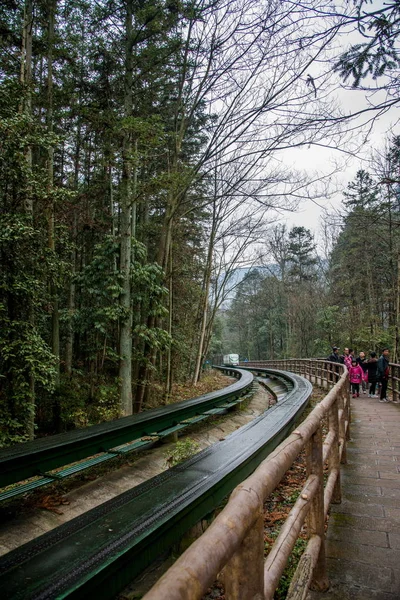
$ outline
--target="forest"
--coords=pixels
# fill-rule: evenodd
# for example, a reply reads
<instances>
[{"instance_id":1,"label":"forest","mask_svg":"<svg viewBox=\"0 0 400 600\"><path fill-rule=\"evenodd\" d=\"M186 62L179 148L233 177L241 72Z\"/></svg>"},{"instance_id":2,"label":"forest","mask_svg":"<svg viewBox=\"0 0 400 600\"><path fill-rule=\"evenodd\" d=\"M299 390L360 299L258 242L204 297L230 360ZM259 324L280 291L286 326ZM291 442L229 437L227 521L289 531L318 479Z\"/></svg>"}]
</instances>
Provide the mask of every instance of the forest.
<instances>
[{"instance_id":1,"label":"forest","mask_svg":"<svg viewBox=\"0 0 400 600\"><path fill-rule=\"evenodd\" d=\"M323 0L306 1L212 0L3 0L0 13L0 447L39 436L127 415L170 402L173 383L184 381L198 382L205 359L220 351L236 351L249 358L325 355L331 343L348 343L367 350L389 343L398 357L400 301L398 219L398 173L400 162L400 140L393 132L371 174L361 169L344 194L343 212L326 216L326 256L317 253L311 233L306 228L272 224L276 209L295 210L303 197L324 198L327 175L309 175L282 160L286 150L310 145L357 149L351 119L331 95L340 80L352 79L357 87L365 76L387 76L387 96L374 106L373 119L398 103L394 25L398 20L398 7L390 2L378 15L364 10L366 2L345 3L342 13ZM228 310L222 309L233 271L254 256L254 246L264 245L264 264L279 265L270 276L250 269ZM344 27L370 32L368 44L354 46L341 56L336 41Z\"/></svg>"},{"instance_id":2,"label":"forest","mask_svg":"<svg viewBox=\"0 0 400 600\"><path fill-rule=\"evenodd\" d=\"M361 169L343 194L343 205L340 211L326 215L324 226L323 247L319 250L311 232L302 226L289 229L284 224L272 227L266 240L274 265L250 269L243 281L238 285L234 299L227 309L218 313L213 341L215 353L224 345L237 349L242 357L249 360L298 357L327 357L333 345L346 346L368 354L372 351L380 352L385 346L391 348L391 361L398 362L400 352L399 326L400 322L400 189L398 178L400 162L400 137L394 137L387 151L375 164L376 170L371 174Z\"/></svg>"}]
</instances>

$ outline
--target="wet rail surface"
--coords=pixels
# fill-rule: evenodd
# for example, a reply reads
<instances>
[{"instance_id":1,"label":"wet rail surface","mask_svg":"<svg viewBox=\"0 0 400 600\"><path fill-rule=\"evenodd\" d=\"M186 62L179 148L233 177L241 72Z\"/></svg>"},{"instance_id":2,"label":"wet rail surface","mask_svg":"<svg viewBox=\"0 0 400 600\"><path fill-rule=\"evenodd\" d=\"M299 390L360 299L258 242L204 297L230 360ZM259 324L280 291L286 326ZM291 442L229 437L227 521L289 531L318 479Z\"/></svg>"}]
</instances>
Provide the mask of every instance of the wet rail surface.
<instances>
[{"instance_id":1,"label":"wet rail surface","mask_svg":"<svg viewBox=\"0 0 400 600\"><path fill-rule=\"evenodd\" d=\"M156 433L165 430L208 411L244 394L252 387L253 375L243 370L223 369L227 373L235 373L239 380L223 389L190 399L113 421L16 445L0 451L0 488L39 475L47 476L46 484L57 478L56 474L48 477L48 471L97 454L108 452L111 456L103 456L106 460L118 455L119 451L117 447L128 442L152 435L156 438ZM101 462L103 457L99 457L96 462Z\"/></svg>"},{"instance_id":2,"label":"wet rail surface","mask_svg":"<svg viewBox=\"0 0 400 600\"><path fill-rule=\"evenodd\" d=\"M277 387L279 402L252 422L230 435L226 439L203 451L188 461L161 474L7 554L0 561L0 584L3 598L19 600L25 599L84 598L94 595L98 598L111 598L136 576L160 554L181 537L185 531L217 507L224 497L241 481L248 476L267 455L286 437L306 405L312 389L311 384L299 376L265 369L267 376L278 377L270 385Z\"/></svg>"}]
</instances>

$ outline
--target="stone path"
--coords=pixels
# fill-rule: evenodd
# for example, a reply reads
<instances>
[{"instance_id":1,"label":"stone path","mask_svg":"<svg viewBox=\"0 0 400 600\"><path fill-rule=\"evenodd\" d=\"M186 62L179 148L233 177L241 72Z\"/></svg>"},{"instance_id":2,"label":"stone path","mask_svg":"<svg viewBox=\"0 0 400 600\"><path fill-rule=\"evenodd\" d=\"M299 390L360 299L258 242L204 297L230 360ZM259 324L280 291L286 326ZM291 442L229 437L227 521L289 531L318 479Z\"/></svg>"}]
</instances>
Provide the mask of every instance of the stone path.
<instances>
[{"instance_id":1,"label":"stone path","mask_svg":"<svg viewBox=\"0 0 400 600\"><path fill-rule=\"evenodd\" d=\"M400 600L400 405L379 403L378 399L372 399L364 397L352 399L351 440L348 444L347 464L342 465L342 504L332 505L326 544L328 575L332 585L326 593L310 592L306 600Z\"/></svg>"}]
</instances>

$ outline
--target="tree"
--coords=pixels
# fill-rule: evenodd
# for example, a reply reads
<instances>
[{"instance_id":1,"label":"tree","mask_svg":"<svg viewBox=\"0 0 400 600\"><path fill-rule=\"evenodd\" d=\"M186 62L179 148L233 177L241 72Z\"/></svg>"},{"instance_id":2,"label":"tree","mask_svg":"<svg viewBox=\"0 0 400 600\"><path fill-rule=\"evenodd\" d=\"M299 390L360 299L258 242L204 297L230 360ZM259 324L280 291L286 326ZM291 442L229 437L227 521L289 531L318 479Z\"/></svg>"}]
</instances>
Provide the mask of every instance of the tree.
<instances>
[{"instance_id":1,"label":"tree","mask_svg":"<svg viewBox=\"0 0 400 600\"><path fill-rule=\"evenodd\" d=\"M347 191L343 192L344 200L344 204L347 208L349 212L356 210L362 215L365 210L371 209L373 210L378 208L377 187L376 183L369 173L363 170L357 170L355 181L348 183Z\"/></svg>"},{"instance_id":2,"label":"tree","mask_svg":"<svg viewBox=\"0 0 400 600\"><path fill-rule=\"evenodd\" d=\"M250 355L255 359L269 359L279 357L301 357L312 356L321 351L321 342L318 336L325 333L320 326L318 320L326 302L326 293L325 274L320 275L316 268L317 260L313 236L309 230L301 227L294 227L288 233L285 227L277 225L270 228L266 246L271 248L271 256L277 263L265 263L260 267L255 267L240 284L236 295L228 312L228 324L232 331L231 336L241 354ZM238 338L234 334L235 329L240 333Z\"/></svg>"},{"instance_id":3,"label":"tree","mask_svg":"<svg viewBox=\"0 0 400 600\"><path fill-rule=\"evenodd\" d=\"M354 5L356 9L356 13L352 20L356 22L358 31L366 41L352 46L340 58L336 64L336 69L345 80L352 79L354 87L359 87L369 75L375 81L384 77L385 81L383 86L392 98L387 104L392 104L398 102L398 80L397 73L400 62L398 39L400 32L399 24L400 8L398 2L394 1L385 2L383 6L376 7L372 6L370 11L365 8L373 4L372 0L355 0Z\"/></svg>"},{"instance_id":4,"label":"tree","mask_svg":"<svg viewBox=\"0 0 400 600\"><path fill-rule=\"evenodd\" d=\"M343 333L341 339L334 341L373 350L377 349L383 344L393 343L395 356L398 351L398 254L399 250L398 209L396 174L398 168L396 139L394 139L379 160L375 157L373 175L361 170L357 172L356 179L348 184L348 189L344 194L344 204L347 210L343 215L342 228L332 252L329 276L330 294L340 309L338 327Z\"/></svg>"},{"instance_id":5,"label":"tree","mask_svg":"<svg viewBox=\"0 0 400 600\"><path fill-rule=\"evenodd\" d=\"M288 261L289 265L288 276L292 282L300 283L306 281L311 281L316 278L315 268L317 261L315 254L315 244L313 241L313 237L310 231L303 227L293 227L290 231L288 237Z\"/></svg>"},{"instance_id":6,"label":"tree","mask_svg":"<svg viewBox=\"0 0 400 600\"><path fill-rule=\"evenodd\" d=\"M290 3L249 0L120 2L76 0L8 0L0 5L3 51L0 55L0 132L2 148L0 159L1 266L2 371L0 399L9 417L20 423L9 427L10 437L32 435L34 424L43 432L54 432L59 409L62 428L142 409L167 398L174 380L197 377L211 341L213 322L237 267L254 262L249 247L262 238L272 207L294 207L307 190L308 181L292 169L277 168L285 149L312 143L330 143L341 139L328 99L330 72L320 72L310 87L309 73L314 62L325 65L340 19L313 20L314 2ZM280 298L278 303L263 290L269 305L269 330L262 316L254 314L254 335L261 354L266 343L276 355L288 340L273 325L285 318L286 287L278 279L272 283ZM327 3L317 0L321 11Z\"/></svg>"}]
</instances>

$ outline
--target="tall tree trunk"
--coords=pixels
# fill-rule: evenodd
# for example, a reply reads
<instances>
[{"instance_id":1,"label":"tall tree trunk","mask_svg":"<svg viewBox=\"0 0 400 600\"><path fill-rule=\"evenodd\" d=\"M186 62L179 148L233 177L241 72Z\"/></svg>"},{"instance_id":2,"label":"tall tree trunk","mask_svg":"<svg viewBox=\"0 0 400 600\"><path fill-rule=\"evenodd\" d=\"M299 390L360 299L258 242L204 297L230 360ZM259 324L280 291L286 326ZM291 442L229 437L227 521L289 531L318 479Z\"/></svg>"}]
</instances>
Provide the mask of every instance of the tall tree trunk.
<instances>
[{"instance_id":1,"label":"tall tree trunk","mask_svg":"<svg viewBox=\"0 0 400 600\"><path fill-rule=\"evenodd\" d=\"M70 377L72 373L72 367L74 347L74 339L73 316L75 311L76 301L75 296L76 292L75 277L77 266L77 262L78 256L76 247L78 230L78 219L76 207L74 205L73 210L72 237L71 266L71 276L69 284L68 297L68 309L67 334L65 356L65 366L66 372ZM78 124L76 139L74 162L74 190L78 189L81 140L81 130L79 122Z\"/></svg>"},{"instance_id":2,"label":"tall tree trunk","mask_svg":"<svg viewBox=\"0 0 400 600\"><path fill-rule=\"evenodd\" d=\"M65 355L65 368L66 372L70 377L72 374L72 368L74 352L74 337L73 317L76 306L76 291L75 276L78 266L78 261L79 257L77 249L78 221L78 215L77 208L74 204L73 211L72 234L71 269L71 276L69 284L68 297L68 308L67 333ZM72 185L75 192L78 190L79 182L81 149L83 144L82 136L81 117L78 116L77 126L75 140L74 165L74 172ZM83 69L84 67L83 57L81 57L78 103L77 115L81 115L81 91L83 87L84 73ZM85 37L85 29L82 24L81 34L82 44Z\"/></svg>"},{"instance_id":3,"label":"tall tree trunk","mask_svg":"<svg viewBox=\"0 0 400 600\"><path fill-rule=\"evenodd\" d=\"M204 355L206 329L208 317L208 310L210 287L212 268L212 258L213 254L215 233L213 228L211 233L208 248L207 258L204 276L203 293L201 305L201 320L199 340L193 379L193 384L196 385L199 379L202 360Z\"/></svg>"},{"instance_id":4,"label":"tall tree trunk","mask_svg":"<svg viewBox=\"0 0 400 600\"><path fill-rule=\"evenodd\" d=\"M172 351L171 346L169 346L167 352L166 376L165 391L165 403L168 404L171 395L172 387ZM172 250L170 253L169 286L169 304L168 327L168 331L170 336L172 337L173 309L173 271L172 254ZM159 371L162 372L161 366Z\"/></svg>"},{"instance_id":5,"label":"tall tree trunk","mask_svg":"<svg viewBox=\"0 0 400 600\"><path fill-rule=\"evenodd\" d=\"M53 133L53 51L55 20L56 4L57 0L49 0L48 8L49 16L48 39L48 62L47 85L47 112L46 116L47 130L49 133ZM55 207L53 191L54 179L54 149L51 145L48 150L47 173L48 179L47 190L50 201L48 217L48 243L50 251L55 255ZM57 290L53 281L51 285L52 309L52 350L57 360L56 365L56 386L59 386L60 380L60 341L59 318L59 304Z\"/></svg>"},{"instance_id":6,"label":"tall tree trunk","mask_svg":"<svg viewBox=\"0 0 400 600\"><path fill-rule=\"evenodd\" d=\"M22 41L21 64L21 83L25 84L24 99L21 108L29 117L32 113L32 94L31 90L32 82L32 47L33 25L33 0L26 0L24 7L24 15ZM30 406L27 411L26 428L29 439L34 439L35 407L35 381L34 374L31 372L29 376L29 402ZM29 185L24 198L24 211L33 225L33 200L32 191ZM25 156L29 173L32 171L32 147L28 146ZM35 323L33 301L31 300L28 310L28 318L32 329Z\"/></svg>"},{"instance_id":7,"label":"tall tree trunk","mask_svg":"<svg viewBox=\"0 0 400 600\"><path fill-rule=\"evenodd\" d=\"M119 343L121 359L119 368L120 388L120 405L123 415L132 415L132 319L131 296L131 260L132 246L131 242L132 228L132 191L131 187L132 181L132 149L131 134L126 128L123 139L123 166L121 190L120 235L121 239L120 260L120 269L122 280L121 306L126 314L120 325L120 338ZM127 0L126 7L125 88L125 117L132 116L132 81L133 77L132 42L132 0Z\"/></svg>"},{"instance_id":8,"label":"tall tree trunk","mask_svg":"<svg viewBox=\"0 0 400 600\"><path fill-rule=\"evenodd\" d=\"M77 254L75 245L77 236L77 214L74 206L73 218L71 262L71 279L69 283L68 298L68 310L67 333L65 352L65 368L67 375L71 376L72 372L72 367L74 342L73 316L75 309L75 297L76 287L74 278L76 271Z\"/></svg>"},{"instance_id":9,"label":"tall tree trunk","mask_svg":"<svg viewBox=\"0 0 400 600\"><path fill-rule=\"evenodd\" d=\"M400 321L400 253L398 253L397 260L397 281L395 303L395 308L396 312L395 319L395 332L394 349L393 356L392 360L397 363L399 359L400 347L399 333Z\"/></svg>"},{"instance_id":10,"label":"tall tree trunk","mask_svg":"<svg viewBox=\"0 0 400 600\"><path fill-rule=\"evenodd\" d=\"M143 406L147 402L149 391L149 383L152 371L149 365L154 366L156 361L156 349L151 348L149 344L145 342L143 352L146 362L139 367L134 406L135 413L141 411ZM172 193L169 198L163 225L160 242L158 250L158 255L157 262L162 267L164 272L167 272L171 249L172 238L173 216L176 207L172 195ZM157 321L154 315L150 314L147 320L147 326L150 330L157 325Z\"/></svg>"},{"instance_id":11,"label":"tall tree trunk","mask_svg":"<svg viewBox=\"0 0 400 600\"><path fill-rule=\"evenodd\" d=\"M179 168L179 158L188 123L185 118L182 108L182 101L184 88L186 81L188 58L188 52L193 24L192 21L188 27L185 54L181 68L182 70L180 80L178 87L178 95L176 103L175 124L175 142L170 163L169 172L172 179L178 176ZM167 272L172 240L172 234L175 214L179 204L179 197L174 189L170 189L167 195L167 203L158 248L157 261L165 273ZM156 351L145 344L144 352L146 363L139 367L138 380L135 397L135 412L139 412L148 395L149 383L152 372L149 365L155 366L156 355ZM157 324L154 315L148 318L147 326L152 329Z\"/></svg>"},{"instance_id":12,"label":"tall tree trunk","mask_svg":"<svg viewBox=\"0 0 400 600\"><path fill-rule=\"evenodd\" d=\"M48 65L47 74L47 103L46 122L47 130L50 135L53 131L53 51L55 20L56 4L57 0L49 0L48 5L48 16L49 20L48 29L48 48L47 61ZM49 145L47 161L47 192L49 200L48 213L48 248L55 258L56 253L55 230L55 206L53 190L54 186L54 147ZM55 384L58 389L60 382L60 339L59 306L58 291L55 282L51 280L50 287L50 294L52 306L51 339L52 352L56 358L55 373ZM53 423L57 432L62 431L61 413L58 399L55 399L53 405Z\"/></svg>"},{"instance_id":13,"label":"tall tree trunk","mask_svg":"<svg viewBox=\"0 0 400 600\"><path fill-rule=\"evenodd\" d=\"M31 89L32 81L32 44L33 22L33 0L25 0L24 11L23 31L22 38L21 65L21 83L25 84L24 99L20 109L30 117L32 113L32 93ZM33 200L30 188L26 194L24 200L24 209L28 216L33 219ZM32 147L28 146L26 152L26 161L30 172L32 168Z\"/></svg>"}]
</instances>

